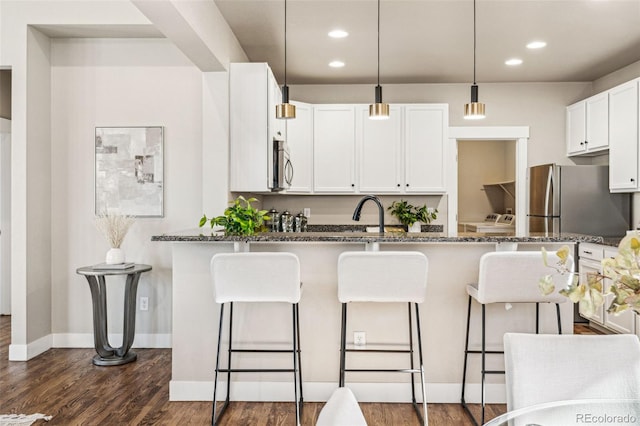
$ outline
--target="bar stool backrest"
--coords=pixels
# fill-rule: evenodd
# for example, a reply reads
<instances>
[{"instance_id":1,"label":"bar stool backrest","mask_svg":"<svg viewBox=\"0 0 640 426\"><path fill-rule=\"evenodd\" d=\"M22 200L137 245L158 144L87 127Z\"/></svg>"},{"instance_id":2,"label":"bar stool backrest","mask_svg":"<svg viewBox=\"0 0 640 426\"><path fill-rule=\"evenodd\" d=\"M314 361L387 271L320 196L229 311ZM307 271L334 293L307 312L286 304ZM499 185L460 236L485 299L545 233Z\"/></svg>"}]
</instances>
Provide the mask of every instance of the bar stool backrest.
<instances>
[{"instance_id":1,"label":"bar stool backrest","mask_svg":"<svg viewBox=\"0 0 640 426\"><path fill-rule=\"evenodd\" d=\"M548 402L585 399L637 399L640 394L640 343L635 335L563 335L506 333L504 337L507 405L509 411L529 406Z\"/></svg>"},{"instance_id":2,"label":"bar stool backrest","mask_svg":"<svg viewBox=\"0 0 640 426\"><path fill-rule=\"evenodd\" d=\"M221 253L213 256L210 264L213 283L214 295L216 303L237 302L277 302L298 303L301 295L300 282L300 269L298 257L292 253L278 252L254 252L250 253Z\"/></svg>"},{"instance_id":3,"label":"bar stool backrest","mask_svg":"<svg viewBox=\"0 0 640 426\"><path fill-rule=\"evenodd\" d=\"M568 300L565 296L560 295L558 291L564 288L572 282L573 274L558 275L554 278L556 290L548 296L544 296L540 291L538 283L543 276L556 273L553 269L544 265L541 251L514 251L512 252L492 252L484 254L480 260L478 288L478 295L477 299L479 303L518 303L522 302L537 303L562 303ZM559 259L554 252L547 252L547 261L550 266L557 263ZM573 266L573 258L571 257L568 264Z\"/></svg>"},{"instance_id":4,"label":"bar stool backrest","mask_svg":"<svg viewBox=\"0 0 640 426\"><path fill-rule=\"evenodd\" d=\"M387 251L363 252L344 252L339 256L338 265L338 298L341 303L356 302L406 302L421 303L425 300L427 282L428 260L424 253L404 251L400 252Z\"/></svg>"}]
</instances>

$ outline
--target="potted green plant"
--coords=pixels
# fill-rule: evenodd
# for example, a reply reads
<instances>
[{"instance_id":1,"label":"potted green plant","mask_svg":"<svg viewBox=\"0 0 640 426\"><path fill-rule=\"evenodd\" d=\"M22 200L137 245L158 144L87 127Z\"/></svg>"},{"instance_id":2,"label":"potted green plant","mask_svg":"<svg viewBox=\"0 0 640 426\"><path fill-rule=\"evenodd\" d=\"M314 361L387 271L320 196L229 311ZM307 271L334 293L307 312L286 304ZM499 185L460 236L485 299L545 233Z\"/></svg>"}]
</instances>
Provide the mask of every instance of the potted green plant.
<instances>
[{"instance_id":1,"label":"potted green plant","mask_svg":"<svg viewBox=\"0 0 640 426\"><path fill-rule=\"evenodd\" d=\"M401 200L399 201L394 201L388 209L402 224L406 226L409 232L420 232L421 223L429 224L433 220L437 218L437 209L429 208L425 205L418 207L411 205L407 200Z\"/></svg>"},{"instance_id":2,"label":"potted green plant","mask_svg":"<svg viewBox=\"0 0 640 426\"><path fill-rule=\"evenodd\" d=\"M203 227L208 221L212 229L216 224L224 227L226 235L235 235L246 236L255 234L257 232L261 232L266 230L265 221L270 218L267 214L267 210L259 210L253 207L252 203L257 201L256 197L247 199L239 195L236 199L230 202L231 206L224 210L224 215L210 218L205 215L200 219L199 226Z\"/></svg>"}]
</instances>

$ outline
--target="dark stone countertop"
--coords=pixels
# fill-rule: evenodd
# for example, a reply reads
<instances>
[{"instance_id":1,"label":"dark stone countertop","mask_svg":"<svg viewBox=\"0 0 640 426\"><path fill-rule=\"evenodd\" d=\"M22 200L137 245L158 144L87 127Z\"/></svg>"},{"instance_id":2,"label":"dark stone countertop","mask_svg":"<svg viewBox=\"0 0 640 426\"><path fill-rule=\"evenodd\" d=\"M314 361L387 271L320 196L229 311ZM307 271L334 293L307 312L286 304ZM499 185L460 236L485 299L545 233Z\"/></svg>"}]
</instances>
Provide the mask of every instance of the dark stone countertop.
<instances>
[{"instance_id":1,"label":"dark stone countertop","mask_svg":"<svg viewBox=\"0 0 640 426\"><path fill-rule=\"evenodd\" d=\"M423 232L417 233L395 232L387 232L383 234L367 232L359 228L345 230L341 228L327 228L323 231L301 232L269 232L261 233L251 236L226 236L220 231L213 231L208 228L193 229L152 236L151 241L186 242L309 242L384 243L496 243L500 242L525 243L568 243L583 242L603 244L603 237L574 234L532 234L520 237L501 234L467 233L460 233L455 237L450 237L441 232Z\"/></svg>"}]
</instances>

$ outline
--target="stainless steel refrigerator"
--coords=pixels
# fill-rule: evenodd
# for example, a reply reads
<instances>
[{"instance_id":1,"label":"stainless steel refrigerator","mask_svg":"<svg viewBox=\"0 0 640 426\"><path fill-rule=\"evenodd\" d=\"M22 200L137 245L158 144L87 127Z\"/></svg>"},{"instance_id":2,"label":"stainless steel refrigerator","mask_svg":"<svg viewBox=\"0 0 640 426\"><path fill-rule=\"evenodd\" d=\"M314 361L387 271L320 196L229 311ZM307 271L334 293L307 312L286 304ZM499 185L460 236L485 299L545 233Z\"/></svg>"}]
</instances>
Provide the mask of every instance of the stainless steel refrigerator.
<instances>
[{"instance_id":1,"label":"stainless steel refrigerator","mask_svg":"<svg viewBox=\"0 0 640 426\"><path fill-rule=\"evenodd\" d=\"M622 237L631 226L631 194L613 194L609 192L608 166L561 166L552 164L529 167L529 233L576 233L608 237Z\"/></svg>"}]
</instances>

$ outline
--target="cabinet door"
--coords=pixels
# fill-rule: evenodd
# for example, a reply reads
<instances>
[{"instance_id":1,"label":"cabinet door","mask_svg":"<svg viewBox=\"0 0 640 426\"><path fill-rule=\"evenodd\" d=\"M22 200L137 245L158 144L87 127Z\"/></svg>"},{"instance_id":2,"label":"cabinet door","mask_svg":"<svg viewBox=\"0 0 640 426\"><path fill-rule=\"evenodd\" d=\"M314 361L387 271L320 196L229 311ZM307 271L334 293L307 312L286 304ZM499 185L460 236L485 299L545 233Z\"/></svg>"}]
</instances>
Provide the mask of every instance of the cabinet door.
<instances>
[{"instance_id":1,"label":"cabinet door","mask_svg":"<svg viewBox=\"0 0 640 426\"><path fill-rule=\"evenodd\" d=\"M350 105L315 105L314 110L314 142L313 146L314 158L313 166L314 180L314 191L321 193L347 193L356 191L355 148L355 108Z\"/></svg>"},{"instance_id":2,"label":"cabinet door","mask_svg":"<svg viewBox=\"0 0 640 426\"><path fill-rule=\"evenodd\" d=\"M591 97L586 100L586 148L588 152L600 151L609 148L609 137L608 130L609 124L608 117L609 113L608 104L608 93L605 92Z\"/></svg>"},{"instance_id":3,"label":"cabinet door","mask_svg":"<svg viewBox=\"0 0 640 426\"><path fill-rule=\"evenodd\" d=\"M582 101L566 107L566 131L567 155L583 154L586 150L586 101Z\"/></svg>"},{"instance_id":4,"label":"cabinet door","mask_svg":"<svg viewBox=\"0 0 640 426\"><path fill-rule=\"evenodd\" d=\"M401 162L402 158L402 109L397 106L390 106L390 119L382 120L369 120L369 110L367 105L361 105L356 108L357 120L357 137L359 157L359 180L358 184L360 192L383 193L398 193L402 191Z\"/></svg>"},{"instance_id":5,"label":"cabinet door","mask_svg":"<svg viewBox=\"0 0 640 426\"><path fill-rule=\"evenodd\" d=\"M600 263L593 261L579 259L579 270L580 282L586 282L587 280L588 274L595 273L600 273ZM582 317L602 325L604 322L603 312L604 308L600 307L601 308L597 308L593 315L589 316L581 309L579 310Z\"/></svg>"},{"instance_id":6,"label":"cabinet door","mask_svg":"<svg viewBox=\"0 0 640 426\"><path fill-rule=\"evenodd\" d=\"M405 106L404 134L405 144L405 193L445 193L445 184L444 169L448 122L448 105L438 104L431 105L409 105Z\"/></svg>"},{"instance_id":7,"label":"cabinet door","mask_svg":"<svg viewBox=\"0 0 640 426\"><path fill-rule=\"evenodd\" d=\"M604 311L604 326L619 333L631 334L635 333L635 315L633 311L629 309L617 315L610 314L606 311L614 298L613 294L607 294L605 298ZM614 258L617 254L617 250L611 249L605 249L605 257L610 258ZM605 278L603 289L606 293L612 284L611 280Z\"/></svg>"},{"instance_id":8,"label":"cabinet door","mask_svg":"<svg viewBox=\"0 0 640 426\"><path fill-rule=\"evenodd\" d=\"M313 185L313 105L291 101L296 107L296 119L286 120L287 140L290 152L290 157L293 168L293 175L292 184L286 193L311 193Z\"/></svg>"},{"instance_id":9,"label":"cabinet door","mask_svg":"<svg viewBox=\"0 0 640 426\"><path fill-rule=\"evenodd\" d=\"M638 80L633 81L616 87L609 91L609 167L609 184L611 192L619 192L632 191L638 188L638 122L639 118L638 103Z\"/></svg>"}]
</instances>

